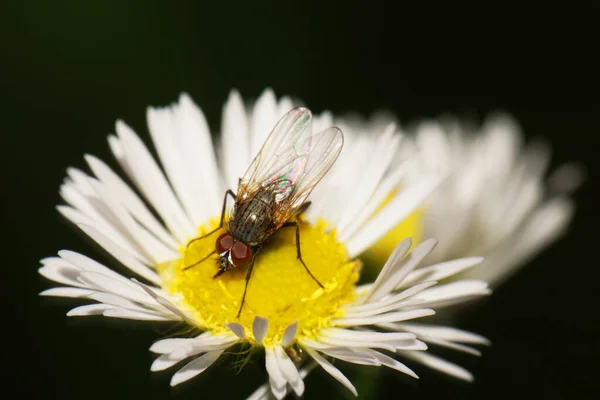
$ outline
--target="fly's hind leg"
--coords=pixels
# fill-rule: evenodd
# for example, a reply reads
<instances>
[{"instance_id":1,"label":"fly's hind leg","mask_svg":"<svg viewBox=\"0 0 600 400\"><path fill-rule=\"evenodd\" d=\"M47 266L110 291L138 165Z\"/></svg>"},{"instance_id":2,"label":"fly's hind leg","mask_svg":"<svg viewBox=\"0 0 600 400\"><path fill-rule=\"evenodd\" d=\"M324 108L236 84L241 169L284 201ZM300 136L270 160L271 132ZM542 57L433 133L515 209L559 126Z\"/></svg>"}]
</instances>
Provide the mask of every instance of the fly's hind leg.
<instances>
[{"instance_id":1,"label":"fly's hind leg","mask_svg":"<svg viewBox=\"0 0 600 400\"><path fill-rule=\"evenodd\" d=\"M297 257L298 259L304 267L307 272L316 283L322 288L325 288L319 281L311 272L307 266L302 258L300 243L300 234L298 222L294 221L289 221L284 223L282 227L290 227L295 226L296 230L296 239ZM301 208L308 208L303 206L308 205L311 203L305 203Z\"/></svg>"}]
</instances>

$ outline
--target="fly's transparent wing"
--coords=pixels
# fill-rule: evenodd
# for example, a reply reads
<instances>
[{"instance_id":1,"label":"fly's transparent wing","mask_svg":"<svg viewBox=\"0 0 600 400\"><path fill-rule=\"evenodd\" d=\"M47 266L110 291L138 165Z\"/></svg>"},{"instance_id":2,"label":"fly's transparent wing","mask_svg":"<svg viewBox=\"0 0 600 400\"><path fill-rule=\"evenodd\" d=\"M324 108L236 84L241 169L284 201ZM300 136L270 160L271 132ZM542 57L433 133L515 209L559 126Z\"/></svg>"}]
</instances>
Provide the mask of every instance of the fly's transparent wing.
<instances>
[{"instance_id":1,"label":"fly's transparent wing","mask_svg":"<svg viewBox=\"0 0 600 400\"><path fill-rule=\"evenodd\" d=\"M277 206L273 211L273 219L274 225L279 226L293 216L306 199L315 186L333 165L341 151L343 143L343 135L340 129L334 126L314 135L311 130L312 116L309 110L305 108L295 108L286 114L277 124L241 180L236 202L244 201L248 197L260 190L265 190L274 194L274 199Z\"/></svg>"},{"instance_id":2,"label":"fly's transparent wing","mask_svg":"<svg viewBox=\"0 0 600 400\"><path fill-rule=\"evenodd\" d=\"M304 203L313 189L329 170L337 159L341 151L344 142L342 131L336 127L331 127L323 131L313 135L310 142L310 148L307 160L303 167L304 169L297 179L292 193L289 200L292 213Z\"/></svg>"},{"instance_id":3,"label":"fly's transparent wing","mask_svg":"<svg viewBox=\"0 0 600 400\"><path fill-rule=\"evenodd\" d=\"M238 196L242 201L250 193L275 185L279 182L282 192L279 197L280 201L290 194L294 183L304 169L310 149L312 115L309 109L299 107L291 110L279 121L267 139L242 178L238 190Z\"/></svg>"}]
</instances>

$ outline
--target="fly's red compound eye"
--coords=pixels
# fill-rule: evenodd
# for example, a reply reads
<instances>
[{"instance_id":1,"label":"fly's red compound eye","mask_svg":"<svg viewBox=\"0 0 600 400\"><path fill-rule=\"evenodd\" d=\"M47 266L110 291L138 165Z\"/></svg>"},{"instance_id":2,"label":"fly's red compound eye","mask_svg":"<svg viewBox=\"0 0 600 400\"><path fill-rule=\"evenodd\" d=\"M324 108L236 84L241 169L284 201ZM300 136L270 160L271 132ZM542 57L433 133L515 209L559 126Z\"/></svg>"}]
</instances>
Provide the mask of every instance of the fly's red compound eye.
<instances>
[{"instance_id":1,"label":"fly's red compound eye","mask_svg":"<svg viewBox=\"0 0 600 400\"><path fill-rule=\"evenodd\" d=\"M234 264L239 265L247 264L250 260L252 256L252 250L245 244L241 242L236 242L231 249L231 257Z\"/></svg>"},{"instance_id":2,"label":"fly's red compound eye","mask_svg":"<svg viewBox=\"0 0 600 400\"><path fill-rule=\"evenodd\" d=\"M223 233L218 237L216 241L215 248L218 254L221 254L231 248L233 244L233 237L229 234L227 233Z\"/></svg>"}]
</instances>

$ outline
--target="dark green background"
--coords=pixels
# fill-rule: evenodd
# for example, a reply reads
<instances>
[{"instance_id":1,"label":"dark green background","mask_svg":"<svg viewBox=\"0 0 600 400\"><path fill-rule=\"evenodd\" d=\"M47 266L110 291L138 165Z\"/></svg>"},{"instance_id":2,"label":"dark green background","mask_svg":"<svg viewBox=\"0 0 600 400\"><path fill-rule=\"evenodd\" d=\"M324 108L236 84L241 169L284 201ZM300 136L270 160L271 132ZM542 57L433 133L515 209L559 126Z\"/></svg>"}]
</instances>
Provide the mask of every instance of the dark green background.
<instances>
[{"instance_id":1,"label":"dark green background","mask_svg":"<svg viewBox=\"0 0 600 400\"><path fill-rule=\"evenodd\" d=\"M452 357L473 371L477 381L472 385L462 384L417 367L421 379L416 382L387 370L369 393L375 398L503 399L517 395L530 398L587 398L589 389L600 389L597 379L600 327L597 308L599 291L597 251L598 201L593 196L597 177L599 134L597 39L598 6L579 9L507 8L504 2L475 6L441 8L434 4L397 7L378 1L367 3L289 2L279 6L191 1L52 1L3 2L0 14L0 64L3 260L4 325L2 389L7 397L130 399L177 398L242 398L264 380L260 358L238 375L223 362L195 381L174 390L168 386L169 374L150 374L150 344L173 329L98 320L70 320L64 315L74 302L41 300L36 293L52 285L37 275L38 260L63 248L78 250L113 264L59 217L53 206L59 201L58 190L67 166L84 167L82 153L89 152L112 161L105 139L116 118L123 118L147 139L144 118L146 105L166 105L186 90L205 111L212 128L219 128L221 107L231 87L237 87L245 98L257 97L268 84L278 93L300 97L315 110L356 111L366 114L381 108L391 109L406 123L448 111L477 118L500 108L516 115L529 137L549 138L555 147L554 163L580 159L588 169L588 182L576 195L579 208L570 235L545 253L489 299L466 311L459 326L487 335L494 342L481 359L459 356ZM308 379L306 398L339 398L348 394L321 371Z\"/></svg>"}]
</instances>

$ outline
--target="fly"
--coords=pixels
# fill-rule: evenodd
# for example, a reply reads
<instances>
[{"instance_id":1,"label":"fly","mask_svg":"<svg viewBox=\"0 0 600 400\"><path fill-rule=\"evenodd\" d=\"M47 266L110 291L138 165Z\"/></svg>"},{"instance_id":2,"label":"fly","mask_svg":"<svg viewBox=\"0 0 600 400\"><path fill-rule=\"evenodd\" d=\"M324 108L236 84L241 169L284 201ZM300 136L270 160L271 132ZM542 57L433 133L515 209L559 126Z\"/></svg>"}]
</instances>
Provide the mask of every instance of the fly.
<instances>
[{"instance_id":1,"label":"fly","mask_svg":"<svg viewBox=\"0 0 600 400\"><path fill-rule=\"evenodd\" d=\"M341 151L343 143L343 134L339 128L331 127L317 134L312 134L312 115L309 109L301 107L293 109L281 118L271 133L239 182L237 194L230 189L225 193L219 227L210 232L189 242L188 246L193 242L211 235L220 230L225 231L216 238L214 250L199 261L183 269L187 269L196 266L214 254L218 254L216 278L231 269L240 266L247 266L246 280L241 303L237 316L238 319L243 307L249 282L256 258L263 246L275 232L284 227L295 227L297 258L314 281L321 287L324 287L311 272L302 258L300 243L300 233L297 219L311 204L306 200L313 189L335 162ZM226 215L228 195L234 199L234 205L229 216Z\"/></svg>"}]
</instances>

